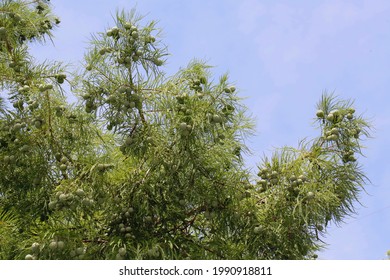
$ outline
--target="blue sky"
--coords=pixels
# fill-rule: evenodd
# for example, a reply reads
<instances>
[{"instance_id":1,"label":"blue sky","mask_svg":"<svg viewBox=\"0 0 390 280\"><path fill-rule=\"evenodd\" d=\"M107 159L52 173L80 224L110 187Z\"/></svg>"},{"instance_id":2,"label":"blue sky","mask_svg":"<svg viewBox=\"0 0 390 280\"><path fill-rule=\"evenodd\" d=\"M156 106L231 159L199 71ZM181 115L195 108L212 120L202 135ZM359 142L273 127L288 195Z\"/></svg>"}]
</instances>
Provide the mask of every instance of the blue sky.
<instances>
[{"instance_id":1,"label":"blue sky","mask_svg":"<svg viewBox=\"0 0 390 280\"><path fill-rule=\"evenodd\" d=\"M65 1L52 1L55 11L62 21L60 28L55 33L54 45L34 46L33 51L41 59L61 60L76 65L81 60L91 33L102 31L113 25L112 16L117 8L130 9L136 6L138 12L145 15L151 20L158 20L170 53L166 71L172 74L194 58L204 59L214 66L216 77L227 72L240 90L250 111L257 120L256 135L247 142L254 154L248 158L248 165L254 166L264 154L270 154L273 148L285 145L296 146L298 141L306 137L315 136L317 132L312 125L315 114L315 106L323 91L334 91L342 98L355 100L356 109L372 120L375 127L374 138L366 141L366 158L360 159L372 183L366 186L367 194L361 193L361 204L356 205L358 213L347 220L342 227L331 226L325 239L329 245L319 255L320 259L384 259L386 252L390 247L390 162L388 158L390 154L390 113L388 109L390 101L390 1L384 0L311 0L287 1L243 0L239 1L227 0L202 1L158 0L127 1L121 0L99 1L86 0L82 1L69 0Z\"/></svg>"}]
</instances>

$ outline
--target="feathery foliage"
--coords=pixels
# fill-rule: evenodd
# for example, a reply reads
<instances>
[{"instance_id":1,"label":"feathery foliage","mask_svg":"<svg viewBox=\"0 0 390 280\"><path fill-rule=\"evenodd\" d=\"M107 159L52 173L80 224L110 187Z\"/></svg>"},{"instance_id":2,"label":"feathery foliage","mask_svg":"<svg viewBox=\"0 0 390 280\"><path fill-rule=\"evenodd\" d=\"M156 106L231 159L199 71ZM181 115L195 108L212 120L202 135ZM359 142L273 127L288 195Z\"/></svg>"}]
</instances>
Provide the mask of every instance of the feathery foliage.
<instances>
[{"instance_id":1,"label":"feathery foliage","mask_svg":"<svg viewBox=\"0 0 390 280\"><path fill-rule=\"evenodd\" d=\"M351 101L345 101L325 92L317 106L316 120L320 137L301 143L297 148L283 147L258 164L258 174L253 174L245 167L242 154L249 151L244 142L253 132L254 124L227 74L215 80L210 66L195 60L168 78L163 69L168 52L160 37L161 32L154 21L147 22L133 10L129 12L118 11L114 19L114 26L93 36L79 72L73 74L60 62L37 62L29 53L29 43L35 41L43 43L52 36L52 29L61 22L52 14L48 1L2 1L0 8L0 67L2 100L0 114L0 259L310 259L323 244L321 240L330 221L338 223L354 212L354 205L368 180L358 162L362 149L361 140L369 137L370 125L363 117L356 114ZM65 94L75 94L79 99L76 105L66 103ZM63 83L70 83L72 92L66 92Z\"/></svg>"}]
</instances>

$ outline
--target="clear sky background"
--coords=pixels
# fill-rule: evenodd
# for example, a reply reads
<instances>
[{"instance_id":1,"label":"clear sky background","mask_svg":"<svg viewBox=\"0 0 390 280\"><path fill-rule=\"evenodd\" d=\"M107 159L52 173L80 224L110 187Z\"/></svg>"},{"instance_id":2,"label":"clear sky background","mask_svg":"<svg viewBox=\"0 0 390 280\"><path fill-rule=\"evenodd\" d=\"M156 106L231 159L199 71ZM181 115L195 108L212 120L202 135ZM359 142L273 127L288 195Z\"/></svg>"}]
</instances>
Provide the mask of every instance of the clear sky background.
<instances>
[{"instance_id":1,"label":"clear sky background","mask_svg":"<svg viewBox=\"0 0 390 280\"><path fill-rule=\"evenodd\" d=\"M365 114L375 125L374 138L365 142L368 148L365 152L366 158L359 158L372 183L366 186L366 192L361 195L361 205L356 204L357 214L346 220L342 227L330 226L325 241L329 245L319 253L319 259L386 259L386 251L390 249L390 109L390 0L300 0L294 1L238 0L144 0L140 1L120 0L70 0L64 1L52 0L54 10L62 21L59 29L55 31L54 45L32 47L39 59L61 60L76 65L81 61L91 33L105 30L114 24L112 17L117 9L129 10L134 7L149 20L158 20L170 53L165 72L172 74L195 58L202 59L213 65L216 78L227 71L236 85L257 122L256 135L247 142L254 153L247 159L248 165L254 167L263 155L270 155L274 147L287 145L294 146L305 137L316 136L318 132L312 125L316 110L315 106L323 91L335 91L341 98L354 99L357 112Z\"/></svg>"}]
</instances>

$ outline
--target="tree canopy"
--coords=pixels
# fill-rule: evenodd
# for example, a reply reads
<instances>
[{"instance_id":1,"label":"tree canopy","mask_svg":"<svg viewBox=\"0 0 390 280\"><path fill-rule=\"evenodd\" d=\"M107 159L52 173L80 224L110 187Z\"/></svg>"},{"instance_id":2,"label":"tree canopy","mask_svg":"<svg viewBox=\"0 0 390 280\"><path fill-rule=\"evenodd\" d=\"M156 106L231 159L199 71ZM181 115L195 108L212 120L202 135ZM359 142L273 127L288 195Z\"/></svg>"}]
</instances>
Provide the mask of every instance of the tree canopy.
<instances>
[{"instance_id":1,"label":"tree canopy","mask_svg":"<svg viewBox=\"0 0 390 280\"><path fill-rule=\"evenodd\" d=\"M45 43L52 38L52 32L60 23L60 19L53 15L49 1L8 1L0 4L0 59L1 92L0 107L0 259L312 259L324 244L321 240L330 221L338 223L354 212L354 205L368 180L357 160L362 153L362 140L369 137L370 125L355 109L351 100L343 100L332 94L323 93L313 113L319 137L301 142L298 147L282 147L269 156L260 159L255 173L245 166L243 156L248 150L244 141L253 131L255 125L228 75L215 79L211 67L204 62L194 60L170 77L163 72L168 52L155 21L148 21L133 11L118 11L112 27L92 36L89 47L78 70L74 70L57 61L39 62L30 55L29 46L32 42ZM66 95L78 96L78 101L75 105L67 102Z\"/></svg>"}]
</instances>

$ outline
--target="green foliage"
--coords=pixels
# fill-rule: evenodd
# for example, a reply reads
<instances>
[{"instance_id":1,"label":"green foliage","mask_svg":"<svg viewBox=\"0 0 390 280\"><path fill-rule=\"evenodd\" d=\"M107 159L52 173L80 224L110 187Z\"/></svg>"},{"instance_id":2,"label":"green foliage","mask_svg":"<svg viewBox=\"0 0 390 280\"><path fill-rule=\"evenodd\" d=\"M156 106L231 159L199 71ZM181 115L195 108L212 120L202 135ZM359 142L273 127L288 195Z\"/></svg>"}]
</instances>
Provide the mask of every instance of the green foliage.
<instances>
[{"instance_id":1,"label":"green foliage","mask_svg":"<svg viewBox=\"0 0 390 280\"><path fill-rule=\"evenodd\" d=\"M168 52L160 39L156 22L146 22L134 12L117 12L114 26L93 36L81 70L72 74L59 62L39 63L29 56L28 43L35 40L42 41L51 37L51 28L60 22L51 12L49 4L41 1L3 1L0 8L0 60L1 90L8 102L0 103L0 259L303 259L312 258L322 245L321 237L330 221L338 223L354 211L353 206L367 180L357 160L361 153L361 140L369 136L369 123L355 113L352 102L340 100L331 94L323 94L316 115L320 136L310 141L302 142L298 148L283 147L259 164L257 177L244 167L242 153L249 152L244 140L253 132L254 125L234 86L226 74L215 81L210 67L201 61L193 61L170 78L161 70ZM80 98L76 105L66 104L63 85L70 82L72 92Z\"/></svg>"}]
</instances>

